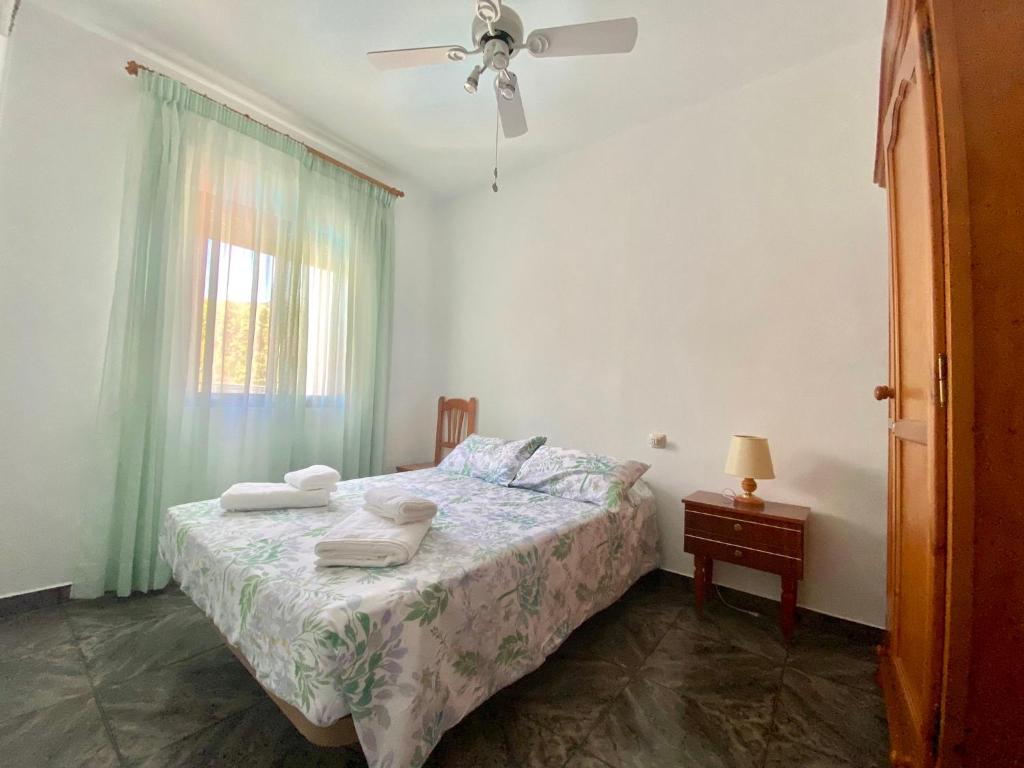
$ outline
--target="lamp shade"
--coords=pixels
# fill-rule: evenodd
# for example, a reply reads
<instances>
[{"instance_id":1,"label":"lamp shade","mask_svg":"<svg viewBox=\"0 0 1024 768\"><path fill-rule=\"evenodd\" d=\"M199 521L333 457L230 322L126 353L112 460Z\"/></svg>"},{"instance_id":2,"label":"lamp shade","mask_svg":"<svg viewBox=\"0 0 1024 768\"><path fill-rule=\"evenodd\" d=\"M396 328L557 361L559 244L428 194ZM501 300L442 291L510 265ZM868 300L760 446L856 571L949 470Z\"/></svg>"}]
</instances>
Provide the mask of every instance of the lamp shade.
<instances>
[{"instance_id":1,"label":"lamp shade","mask_svg":"<svg viewBox=\"0 0 1024 768\"><path fill-rule=\"evenodd\" d=\"M725 473L737 477L759 479L771 479L775 477L767 438L745 435L733 435L725 467Z\"/></svg>"}]
</instances>

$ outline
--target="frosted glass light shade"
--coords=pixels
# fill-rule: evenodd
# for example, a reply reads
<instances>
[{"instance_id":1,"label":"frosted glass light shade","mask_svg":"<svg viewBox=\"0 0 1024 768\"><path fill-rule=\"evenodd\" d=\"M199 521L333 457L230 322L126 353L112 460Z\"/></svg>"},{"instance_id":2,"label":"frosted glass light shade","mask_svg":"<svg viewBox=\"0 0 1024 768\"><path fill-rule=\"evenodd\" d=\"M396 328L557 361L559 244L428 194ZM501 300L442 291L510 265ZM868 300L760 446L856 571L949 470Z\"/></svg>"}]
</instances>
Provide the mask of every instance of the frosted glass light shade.
<instances>
[{"instance_id":1,"label":"frosted glass light shade","mask_svg":"<svg viewBox=\"0 0 1024 768\"><path fill-rule=\"evenodd\" d=\"M775 477L767 438L745 435L734 435L732 438L724 472L729 475L743 478L766 479L771 479Z\"/></svg>"}]
</instances>

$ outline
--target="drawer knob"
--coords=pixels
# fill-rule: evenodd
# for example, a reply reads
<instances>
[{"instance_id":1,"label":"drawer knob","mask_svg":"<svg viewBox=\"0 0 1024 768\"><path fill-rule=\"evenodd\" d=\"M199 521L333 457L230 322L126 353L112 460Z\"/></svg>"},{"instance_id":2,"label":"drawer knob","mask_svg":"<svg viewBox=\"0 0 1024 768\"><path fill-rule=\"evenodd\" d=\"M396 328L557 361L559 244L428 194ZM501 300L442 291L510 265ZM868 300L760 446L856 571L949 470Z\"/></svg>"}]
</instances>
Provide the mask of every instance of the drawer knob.
<instances>
[{"instance_id":1,"label":"drawer knob","mask_svg":"<svg viewBox=\"0 0 1024 768\"><path fill-rule=\"evenodd\" d=\"M742 558L743 554L742 550L738 549L734 549L734 556L738 558Z\"/></svg>"},{"instance_id":2,"label":"drawer knob","mask_svg":"<svg viewBox=\"0 0 1024 768\"><path fill-rule=\"evenodd\" d=\"M742 531L742 525L739 523L734 523L733 528L734 531L738 532Z\"/></svg>"}]
</instances>

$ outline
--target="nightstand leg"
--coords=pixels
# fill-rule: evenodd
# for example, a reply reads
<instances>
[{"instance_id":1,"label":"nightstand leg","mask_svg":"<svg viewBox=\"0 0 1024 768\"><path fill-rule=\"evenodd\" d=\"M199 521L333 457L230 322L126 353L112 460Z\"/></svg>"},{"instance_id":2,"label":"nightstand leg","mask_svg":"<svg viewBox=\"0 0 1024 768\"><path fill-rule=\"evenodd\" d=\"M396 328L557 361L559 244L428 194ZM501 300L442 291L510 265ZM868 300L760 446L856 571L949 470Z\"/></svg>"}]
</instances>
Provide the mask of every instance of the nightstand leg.
<instances>
[{"instance_id":1,"label":"nightstand leg","mask_svg":"<svg viewBox=\"0 0 1024 768\"><path fill-rule=\"evenodd\" d=\"M695 596L696 608L699 616L702 614L707 590L711 587L713 575L713 560L709 557L696 554L694 572Z\"/></svg>"},{"instance_id":2,"label":"nightstand leg","mask_svg":"<svg viewBox=\"0 0 1024 768\"><path fill-rule=\"evenodd\" d=\"M797 579L790 577L782 577L781 614L782 632L787 643L791 640L794 627L797 590Z\"/></svg>"}]
</instances>

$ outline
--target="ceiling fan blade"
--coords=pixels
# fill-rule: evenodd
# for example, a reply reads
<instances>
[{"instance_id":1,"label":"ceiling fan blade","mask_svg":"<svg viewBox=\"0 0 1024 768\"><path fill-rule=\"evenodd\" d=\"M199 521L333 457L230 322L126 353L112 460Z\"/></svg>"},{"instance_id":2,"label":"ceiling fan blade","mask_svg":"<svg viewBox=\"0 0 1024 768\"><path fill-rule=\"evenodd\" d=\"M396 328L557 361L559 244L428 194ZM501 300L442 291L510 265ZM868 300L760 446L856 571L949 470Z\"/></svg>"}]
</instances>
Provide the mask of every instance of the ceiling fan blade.
<instances>
[{"instance_id":1,"label":"ceiling fan blade","mask_svg":"<svg viewBox=\"0 0 1024 768\"><path fill-rule=\"evenodd\" d=\"M502 96L500 91L496 89L496 95L499 115L504 136L509 139L518 137L526 133L528 129L517 78L515 74L508 73L515 91L514 99L507 99Z\"/></svg>"},{"instance_id":2,"label":"ceiling fan blade","mask_svg":"<svg viewBox=\"0 0 1024 768\"><path fill-rule=\"evenodd\" d=\"M441 64L465 60L468 54L465 48L455 45L367 52L368 59L377 69L385 70Z\"/></svg>"},{"instance_id":3,"label":"ceiling fan blade","mask_svg":"<svg viewBox=\"0 0 1024 768\"><path fill-rule=\"evenodd\" d=\"M638 25L635 17L540 29L531 32L526 41L526 45L532 55L543 58L598 54L629 53L635 45L638 33Z\"/></svg>"}]
</instances>

